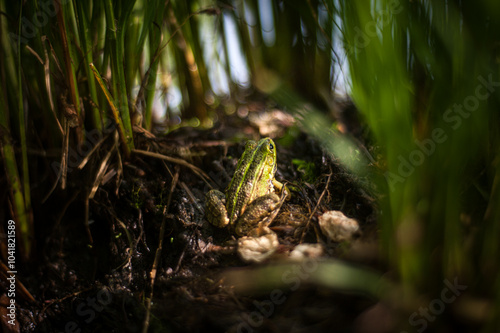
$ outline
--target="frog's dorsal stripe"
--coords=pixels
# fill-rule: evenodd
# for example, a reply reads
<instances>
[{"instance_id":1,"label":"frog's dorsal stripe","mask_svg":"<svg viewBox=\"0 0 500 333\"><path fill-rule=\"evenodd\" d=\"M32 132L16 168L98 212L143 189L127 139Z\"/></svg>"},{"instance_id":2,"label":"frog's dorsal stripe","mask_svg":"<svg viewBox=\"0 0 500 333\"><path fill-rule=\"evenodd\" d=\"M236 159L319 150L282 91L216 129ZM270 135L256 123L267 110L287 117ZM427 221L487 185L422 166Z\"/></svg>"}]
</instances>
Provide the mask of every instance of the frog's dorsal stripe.
<instances>
[{"instance_id":1,"label":"frog's dorsal stripe","mask_svg":"<svg viewBox=\"0 0 500 333\"><path fill-rule=\"evenodd\" d=\"M230 198L226 198L226 201L230 200L230 204L228 208L228 215L231 225L237 219L238 215L244 207L242 207L245 200L249 195L245 195L242 190L243 186L248 186L250 181L250 186L253 186L253 180L248 179L250 166L252 165L252 161L255 161L255 157L259 151L263 141L258 143L250 139L246 144L245 150L237 166L236 171L231 182L228 193L232 193L234 195Z\"/></svg>"}]
</instances>

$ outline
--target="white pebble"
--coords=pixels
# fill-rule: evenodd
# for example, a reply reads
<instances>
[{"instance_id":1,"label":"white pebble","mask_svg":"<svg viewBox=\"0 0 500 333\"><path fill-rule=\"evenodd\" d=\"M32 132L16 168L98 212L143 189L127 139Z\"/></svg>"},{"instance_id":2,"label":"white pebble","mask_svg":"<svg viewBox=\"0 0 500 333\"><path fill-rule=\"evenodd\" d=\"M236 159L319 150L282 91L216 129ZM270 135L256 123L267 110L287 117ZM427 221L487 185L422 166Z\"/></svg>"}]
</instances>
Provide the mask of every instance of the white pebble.
<instances>
[{"instance_id":1,"label":"white pebble","mask_svg":"<svg viewBox=\"0 0 500 333\"><path fill-rule=\"evenodd\" d=\"M324 234L332 240L336 242L347 241L351 240L355 234L359 233L359 226L358 222L354 219L346 217L341 211L328 211L319 217L319 224L321 229Z\"/></svg>"}]
</instances>

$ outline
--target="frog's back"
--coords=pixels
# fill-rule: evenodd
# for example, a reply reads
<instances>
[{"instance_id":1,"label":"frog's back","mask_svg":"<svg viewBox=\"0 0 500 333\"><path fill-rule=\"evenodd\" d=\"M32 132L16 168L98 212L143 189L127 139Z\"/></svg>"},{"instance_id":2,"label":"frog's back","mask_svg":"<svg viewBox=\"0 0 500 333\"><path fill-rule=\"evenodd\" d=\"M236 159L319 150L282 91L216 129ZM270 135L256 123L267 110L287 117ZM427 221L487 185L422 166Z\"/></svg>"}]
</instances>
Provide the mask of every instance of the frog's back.
<instances>
[{"instance_id":1,"label":"frog's back","mask_svg":"<svg viewBox=\"0 0 500 333\"><path fill-rule=\"evenodd\" d=\"M247 142L244 152L238 163L236 171L226 192L226 206L231 225L245 209L247 205L257 198L274 191L272 182L276 169L276 154L273 141L269 138L261 140L257 143L251 140Z\"/></svg>"}]
</instances>

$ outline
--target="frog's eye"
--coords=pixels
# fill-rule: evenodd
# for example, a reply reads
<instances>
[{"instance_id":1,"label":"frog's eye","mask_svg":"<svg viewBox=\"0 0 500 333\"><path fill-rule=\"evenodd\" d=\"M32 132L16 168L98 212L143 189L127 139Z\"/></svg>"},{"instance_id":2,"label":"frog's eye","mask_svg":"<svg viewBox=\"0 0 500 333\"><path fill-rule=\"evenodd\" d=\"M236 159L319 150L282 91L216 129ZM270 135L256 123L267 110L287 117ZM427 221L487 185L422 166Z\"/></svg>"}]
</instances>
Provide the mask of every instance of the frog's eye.
<instances>
[{"instance_id":1,"label":"frog's eye","mask_svg":"<svg viewBox=\"0 0 500 333\"><path fill-rule=\"evenodd\" d=\"M271 151L274 150L274 146L271 142L269 145L269 148Z\"/></svg>"}]
</instances>

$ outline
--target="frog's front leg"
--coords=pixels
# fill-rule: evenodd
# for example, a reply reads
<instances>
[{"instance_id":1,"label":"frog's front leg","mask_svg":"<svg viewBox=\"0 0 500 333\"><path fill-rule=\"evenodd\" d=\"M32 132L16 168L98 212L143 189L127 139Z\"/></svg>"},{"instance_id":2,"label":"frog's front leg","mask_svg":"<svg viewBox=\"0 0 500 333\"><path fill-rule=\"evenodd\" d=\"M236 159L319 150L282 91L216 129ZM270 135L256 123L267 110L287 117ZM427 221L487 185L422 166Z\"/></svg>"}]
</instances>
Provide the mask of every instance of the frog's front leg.
<instances>
[{"instance_id":1,"label":"frog's front leg","mask_svg":"<svg viewBox=\"0 0 500 333\"><path fill-rule=\"evenodd\" d=\"M249 234L250 231L254 229L262 229L270 224L277 214L282 202L277 194L271 193L256 199L247 206L245 210L236 221L234 229L235 233L241 236Z\"/></svg>"},{"instance_id":2,"label":"frog's front leg","mask_svg":"<svg viewBox=\"0 0 500 333\"><path fill-rule=\"evenodd\" d=\"M221 228L227 226L229 223L229 219L227 216L227 210L225 204L226 199L224 194L220 191L216 190L211 190L206 194L205 215L209 222L214 225Z\"/></svg>"},{"instance_id":3,"label":"frog's front leg","mask_svg":"<svg viewBox=\"0 0 500 333\"><path fill-rule=\"evenodd\" d=\"M286 185L283 184L275 179L272 180L273 185L276 189L282 196L282 197L286 197L286 200L289 200L291 196L290 192Z\"/></svg>"}]
</instances>

